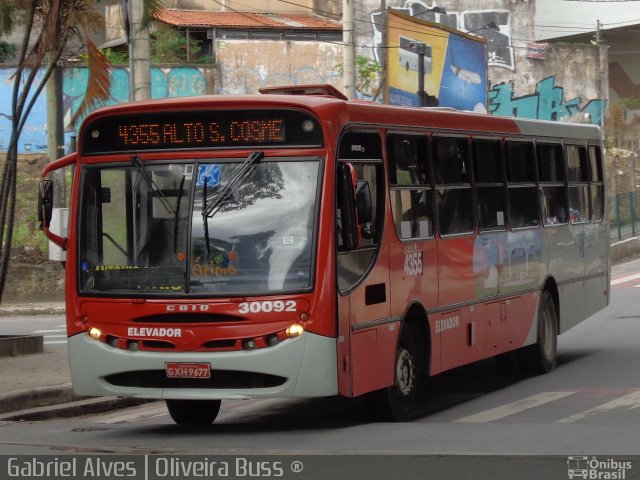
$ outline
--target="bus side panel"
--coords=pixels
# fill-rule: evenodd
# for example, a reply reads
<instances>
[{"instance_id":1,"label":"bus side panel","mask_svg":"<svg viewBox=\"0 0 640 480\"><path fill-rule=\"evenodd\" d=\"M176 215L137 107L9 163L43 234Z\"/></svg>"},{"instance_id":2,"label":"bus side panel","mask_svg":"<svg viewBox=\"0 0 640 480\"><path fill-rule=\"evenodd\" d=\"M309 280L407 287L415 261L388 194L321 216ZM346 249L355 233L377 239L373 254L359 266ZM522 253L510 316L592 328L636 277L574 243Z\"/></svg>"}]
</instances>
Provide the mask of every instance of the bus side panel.
<instances>
[{"instance_id":1,"label":"bus side panel","mask_svg":"<svg viewBox=\"0 0 640 480\"><path fill-rule=\"evenodd\" d=\"M472 236L440 239L438 250L439 288L439 305L452 305L476 299L476 285L485 273L474 271L473 266L474 243L476 237Z\"/></svg>"},{"instance_id":2,"label":"bus side panel","mask_svg":"<svg viewBox=\"0 0 640 480\"><path fill-rule=\"evenodd\" d=\"M394 381L394 363L398 329L394 324L399 323L390 317L388 255L386 249L381 249L375 264L364 280L349 293L350 353L350 362L352 378L352 396L356 396L391 385Z\"/></svg>"},{"instance_id":3,"label":"bus side panel","mask_svg":"<svg viewBox=\"0 0 640 480\"><path fill-rule=\"evenodd\" d=\"M438 304L438 269L437 244L435 240L420 242L408 242L389 246L390 264L390 284L392 288L390 293L391 307L391 316L397 318L403 318L412 304L416 303L426 310L435 308ZM424 347L431 358L431 367L439 369L440 353L440 343L431 341L431 345L422 344L418 347ZM435 339L434 324L432 321L430 339ZM393 362L393 357L388 361ZM424 321L428 321L425 316Z\"/></svg>"},{"instance_id":4,"label":"bus side panel","mask_svg":"<svg viewBox=\"0 0 640 480\"><path fill-rule=\"evenodd\" d=\"M609 240L605 222L589 224L585 228L585 274L587 279L585 283L585 318L590 316L608 305L609 291L608 266L608 256L601 253L606 251L609 244Z\"/></svg>"},{"instance_id":5,"label":"bus side panel","mask_svg":"<svg viewBox=\"0 0 640 480\"><path fill-rule=\"evenodd\" d=\"M338 369L338 386L339 394L348 397L352 396L350 361L350 342L351 336L350 332L351 328L349 317L350 305L350 301L351 297L349 295L343 296L338 294L338 337L337 341Z\"/></svg>"},{"instance_id":6,"label":"bus side panel","mask_svg":"<svg viewBox=\"0 0 640 480\"><path fill-rule=\"evenodd\" d=\"M559 287L560 309L560 323L559 334L581 322L584 318L584 243L583 226L562 226L546 228L548 241L549 263L549 274L554 277Z\"/></svg>"}]
</instances>

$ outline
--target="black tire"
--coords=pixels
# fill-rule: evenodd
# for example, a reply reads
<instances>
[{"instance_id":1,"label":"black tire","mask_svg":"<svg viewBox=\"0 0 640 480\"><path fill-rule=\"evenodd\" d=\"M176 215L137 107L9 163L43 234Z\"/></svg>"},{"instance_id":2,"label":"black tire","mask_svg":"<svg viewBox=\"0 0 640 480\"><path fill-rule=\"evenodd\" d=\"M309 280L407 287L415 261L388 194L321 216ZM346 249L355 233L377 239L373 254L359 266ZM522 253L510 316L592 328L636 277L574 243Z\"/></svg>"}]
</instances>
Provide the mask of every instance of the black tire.
<instances>
[{"instance_id":1,"label":"black tire","mask_svg":"<svg viewBox=\"0 0 640 480\"><path fill-rule=\"evenodd\" d=\"M557 358L558 316L556 306L551 293L547 289L542 293L538 314L538 328L537 343L523 348L517 351L518 362L521 368L524 372L537 374L550 372L556 367Z\"/></svg>"},{"instance_id":2,"label":"black tire","mask_svg":"<svg viewBox=\"0 0 640 480\"><path fill-rule=\"evenodd\" d=\"M382 421L405 422L410 420L412 416L417 392L417 374L418 370L417 357L417 351L410 330L405 327L401 332L396 352L395 367L395 378L394 385L368 394L365 398L365 403L370 416L375 421Z\"/></svg>"},{"instance_id":3,"label":"black tire","mask_svg":"<svg viewBox=\"0 0 640 480\"><path fill-rule=\"evenodd\" d=\"M216 418L219 412L221 405L221 400L166 400L167 408L171 417L176 424L211 424Z\"/></svg>"}]
</instances>

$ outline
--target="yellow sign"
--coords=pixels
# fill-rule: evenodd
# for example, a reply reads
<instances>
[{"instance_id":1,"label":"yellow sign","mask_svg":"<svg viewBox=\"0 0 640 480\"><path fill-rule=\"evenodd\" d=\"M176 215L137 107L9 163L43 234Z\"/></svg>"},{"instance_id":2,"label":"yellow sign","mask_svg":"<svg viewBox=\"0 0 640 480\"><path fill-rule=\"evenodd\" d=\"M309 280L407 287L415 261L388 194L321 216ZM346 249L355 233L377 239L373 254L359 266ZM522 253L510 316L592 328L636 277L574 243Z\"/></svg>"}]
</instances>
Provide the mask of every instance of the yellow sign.
<instances>
[{"instance_id":1,"label":"yellow sign","mask_svg":"<svg viewBox=\"0 0 640 480\"><path fill-rule=\"evenodd\" d=\"M486 39L459 31L442 25L417 19L389 9L388 13L387 74L387 97L391 104L411 106L419 106L418 90L419 84L419 52L423 53L424 90L428 96L427 106L444 106L466 110L487 111L487 90Z\"/></svg>"}]
</instances>

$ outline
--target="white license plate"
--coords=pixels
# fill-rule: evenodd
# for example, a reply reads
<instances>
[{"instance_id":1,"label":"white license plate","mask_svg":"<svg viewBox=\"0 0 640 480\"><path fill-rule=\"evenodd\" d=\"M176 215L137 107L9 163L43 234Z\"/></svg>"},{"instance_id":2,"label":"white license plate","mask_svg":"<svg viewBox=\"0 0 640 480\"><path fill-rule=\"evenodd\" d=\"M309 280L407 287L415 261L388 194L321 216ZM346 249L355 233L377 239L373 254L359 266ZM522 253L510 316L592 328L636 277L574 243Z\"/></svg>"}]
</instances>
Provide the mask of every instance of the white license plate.
<instances>
[{"instance_id":1,"label":"white license plate","mask_svg":"<svg viewBox=\"0 0 640 480\"><path fill-rule=\"evenodd\" d=\"M207 379L211 377L210 365L207 363L166 363L165 366L166 374L168 378L198 378Z\"/></svg>"}]
</instances>

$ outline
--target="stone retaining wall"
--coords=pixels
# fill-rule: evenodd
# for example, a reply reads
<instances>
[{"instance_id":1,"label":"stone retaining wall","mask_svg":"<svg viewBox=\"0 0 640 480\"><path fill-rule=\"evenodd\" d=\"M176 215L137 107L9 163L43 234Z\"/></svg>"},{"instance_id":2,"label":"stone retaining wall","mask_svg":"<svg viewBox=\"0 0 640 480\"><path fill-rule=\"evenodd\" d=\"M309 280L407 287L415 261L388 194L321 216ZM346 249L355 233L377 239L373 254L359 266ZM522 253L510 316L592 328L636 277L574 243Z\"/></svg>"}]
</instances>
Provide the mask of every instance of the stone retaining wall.
<instances>
[{"instance_id":1,"label":"stone retaining wall","mask_svg":"<svg viewBox=\"0 0 640 480\"><path fill-rule=\"evenodd\" d=\"M64 270L60 262L45 262L47 263L33 265L21 264L10 264L5 288L2 299L3 303L22 303L56 301L64 301Z\"/></svg>"}]
</instances>

